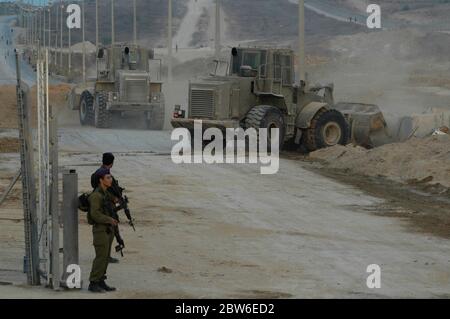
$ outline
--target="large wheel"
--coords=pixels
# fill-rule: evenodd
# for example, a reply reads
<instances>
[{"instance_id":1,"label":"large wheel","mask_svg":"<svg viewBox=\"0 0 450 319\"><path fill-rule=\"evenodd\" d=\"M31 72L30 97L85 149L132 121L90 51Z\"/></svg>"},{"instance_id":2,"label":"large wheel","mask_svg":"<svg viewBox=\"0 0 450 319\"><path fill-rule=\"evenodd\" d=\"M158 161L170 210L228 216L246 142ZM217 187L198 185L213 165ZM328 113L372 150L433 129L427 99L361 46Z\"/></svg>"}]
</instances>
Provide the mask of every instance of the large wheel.
<instances>
[{"instance_id":1,"label":"large wheel","mask_svg":"<svg viewBox=\"0 0 450 319\"><path fill-rule=\"evenodd\" d=\"M88 91L84 91L81 96L80 100L79 111L79 116L81 125L91 125L93 124L94 114L94 99L92 95Z\"/></svg>"},{"instance_id":2,"label":"large wheel","mask_svg":"<svg viewBox=\"0 0 450 319\"><path fill-rule=\"evenodd\" d=\"M159 107L155 108L148 114L146 122L147 128L147 129L152 130L163 130L165 121L165 105L164 100L161 96L160 105Z\"/></svg>"},{"instance_id":3,"label":"large wheel","mask_svg":"<svg viewBox=\"0 0 450 319\"><path fill-rule=\"evenodd\" d=\"M246 128L254 128L258 130L261 128L268 128L268 143L267 145L270 149L271 133L271 128L279 128L279 145L280 151L284 143L285 129L285 121L284 116L278 108L272 106L262 105L253 107L247 115L245 120L245 124Z\"/></svg>"},{"instance_id":4,"label":"large wheel","mask_svg":"<svg viewBox=\"0 0 450 319\"><path fill-rule=\"evenodd\" d=\"M348 144L349 140L350 132L349 126L342 113L336 110L331 110L323 109L318 112L312 121L310 128L304 131L302 143L306 146L307 150L311 152L323 148L334 146L339 144L344 145Z\"/></svg>"},{"instance_id":5,"label":"large wheel","mask_svg":"<svg viewBox=\"0 0 450 319\"><path fill-rule=\"evenodd\" d=\"M107 109L107 93L105 92L98 92L96 96L95 110L94 119L95 127L100 128L108 128L111 126L112 114Z\"/></svg>"}]
</instances>

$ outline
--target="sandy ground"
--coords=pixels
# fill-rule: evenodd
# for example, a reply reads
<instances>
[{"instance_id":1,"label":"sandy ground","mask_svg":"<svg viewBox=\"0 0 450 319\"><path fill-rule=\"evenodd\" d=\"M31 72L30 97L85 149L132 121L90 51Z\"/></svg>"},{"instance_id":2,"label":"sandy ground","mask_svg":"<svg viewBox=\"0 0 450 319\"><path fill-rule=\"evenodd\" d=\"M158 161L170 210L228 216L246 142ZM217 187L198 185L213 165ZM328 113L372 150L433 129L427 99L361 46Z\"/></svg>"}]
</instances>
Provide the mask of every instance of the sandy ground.
<instances>
[{"instance_id":1,"label":"sandy ground","mask_svg":"<svg viewBox=\"0 0 450 319\"><path fill-rule=\"evenodd\" d=\"M280 174L268 178L259 174L259 168L252 165L228 165L218 166L196 165L174 165L166 154L170 149L169 133L157 133L142 131L124 131L123 139L117 140L119 132L69 128L60 130L61 142L60 164L66 168L76 168L80 174L79 191L88 190L88 178L98 164L99 153L104 149L115 151L118 156L114 172L119 181L127 187L137 226L136 234L124 224L122 232L127 242L126 256L119 265L111 265L109 273L111 283L119 287L120 291L107 297L164 297L251 297L439 297L447 294L450 282L448 241L433 236L410 233L401 220L374 216L365 209L383 203L382 199L366 195L355 188L338 183L305 169L301 161L285 159L281 161ZM19 190L15 190L16 197L9 200L1 209L0 223L2 227L0 282L18 275L22 257ZM0 295L4 297L92 298L88 292L54 293L44 289L29 289L13 286L0 286ZM83 280L87 279L93 252L89 227L80 216L80 261L83 273ZM383 268L383 287L379 290L369 290L365 285L367 265L377 263ZM5 154L0 156L1 182L4 186L17 167L17 155ZM173 273L164 273L157 270L166 266ZM80 145L78 152L73 150L73 145ZM127 137L133 135L133 144Z\"/></svg>"},{"instance_id":2,"label":"sandy ground","mask_svg":"<svg viewBox=\"0 0 450 319\"><path fill-rule=\"evenodd\" d=\"M361 147L351 145L345 146L340 145L330 148L316 151L310 154L311 158L325 161L328 167L335 169L344 170L350 174L354 174L385 177L397 181L407 183L412 183L421 181L433 185L439 185L450 188L450 135L447 134L425 138L413 138L403 143L395 143L384 145L375 149L367 150Z\"/></svg>"}]
</instances>

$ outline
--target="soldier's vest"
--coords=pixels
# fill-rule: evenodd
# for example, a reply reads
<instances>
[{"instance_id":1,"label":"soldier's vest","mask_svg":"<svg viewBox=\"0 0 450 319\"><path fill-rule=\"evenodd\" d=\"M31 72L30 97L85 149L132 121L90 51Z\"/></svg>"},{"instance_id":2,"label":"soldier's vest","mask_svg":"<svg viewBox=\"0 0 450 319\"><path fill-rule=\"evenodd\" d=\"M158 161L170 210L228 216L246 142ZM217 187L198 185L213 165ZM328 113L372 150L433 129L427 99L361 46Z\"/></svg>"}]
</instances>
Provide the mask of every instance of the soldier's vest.
<instances>
[{"instance_id":1,"label":"soldier's vest","mask_svg":"<svg viewBox=\"0 0 450 319\"><path fill-rule=\"evenodd\" d=\"M112 213L113 205L109 194L105 194L96 189L91 195L96 192L100 193L102 195L103 201L103 205L104 211L108 216L113 217ZM87 220L89 225L94 225L96 224L91 217L90 212L90 208L89 206L87 213Z\"/></svg>"}]
</instances>

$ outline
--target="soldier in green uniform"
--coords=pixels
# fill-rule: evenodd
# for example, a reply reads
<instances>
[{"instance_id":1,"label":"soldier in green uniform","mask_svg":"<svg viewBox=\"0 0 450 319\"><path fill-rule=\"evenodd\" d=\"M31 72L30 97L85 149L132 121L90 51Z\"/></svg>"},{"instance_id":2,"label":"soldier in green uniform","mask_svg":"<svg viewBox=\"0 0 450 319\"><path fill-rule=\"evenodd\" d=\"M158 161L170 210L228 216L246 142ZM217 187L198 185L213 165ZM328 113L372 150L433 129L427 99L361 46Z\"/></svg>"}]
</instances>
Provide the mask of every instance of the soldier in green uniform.
<instances>
[{"instance_id":1,"label":"soldier in green uniform","mask_svg":"<svg viewBox=\"0 0 450 319\"><path fill-rule=\"evenodd\" d=\"M102 164L99 169L96 170L91 176L91 185L94 191L98 186L99 180L97 173L100 170L105 168L111 170L114 164L115 156L111 153L104 153L102 157ZM118 259L111 256L109 258L109 263L119 263L119 259ZM118 182L112 176L112 181L118 185Z\"/></svg>"},{"instance_id":2,"label":"soldier in green uniform","mask_svg":"<svg viewBox=\"0 0 450 319\"><path fill-rule=\"evenodd\" d=\"M103 168L97 171L98 181L98 185L94 192L89 197L90 209L88 215L88 220L89 224L93 225L93 244L95 248L95 255L90 276L90 280L89 291L96 292L115 291L116 289L107 285L105 281L114 234L113 228L118 225L118 221L112 218L112 210L114 206L112 197L107 190L112 185L112 178L109 169Z\"/></svg>"}]
</instances>

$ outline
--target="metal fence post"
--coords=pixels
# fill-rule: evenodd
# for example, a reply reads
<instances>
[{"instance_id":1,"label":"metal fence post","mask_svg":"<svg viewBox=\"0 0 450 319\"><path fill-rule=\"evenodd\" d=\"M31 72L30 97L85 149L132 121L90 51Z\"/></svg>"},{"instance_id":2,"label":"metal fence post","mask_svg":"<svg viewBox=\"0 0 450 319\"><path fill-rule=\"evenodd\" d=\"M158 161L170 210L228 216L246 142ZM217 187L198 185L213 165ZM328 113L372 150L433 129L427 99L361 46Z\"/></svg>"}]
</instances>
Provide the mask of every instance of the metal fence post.
<instances>
[{"instance_id":1,"label":"metal fence post","mask_svg":"<svg viewBox=\"0 0 450 319\"><path fill-rule=\"evenodd\" d=\"M78 176L75 170L71 170L63 174L63 210L62 212L63 222L63 274L62 285L65 285L68 274L67 269L68 266L74 264L79 265L79 252L78 229Z\"/></svg>"},{"instance_id":2,"label":"metal fence post","mask_svg":"<svg viewBox=\"0 0 450 319\"><path fill-rule=\"evenodd\" d=\"M51 113L50 128L50 150L51 172L50 212L51 220L51 247L50 251L51 253L49 257L51 266L50 268L52 276L52 285L55 290L59 289L60 285L60 248L59 233L60 229L59 214L59 186L58 180L59 176L58 165L58 146L57 123L56 117Z\"/></svg>"}]
</instances>

